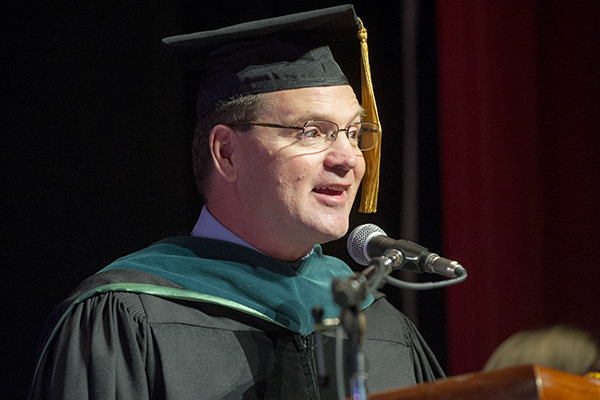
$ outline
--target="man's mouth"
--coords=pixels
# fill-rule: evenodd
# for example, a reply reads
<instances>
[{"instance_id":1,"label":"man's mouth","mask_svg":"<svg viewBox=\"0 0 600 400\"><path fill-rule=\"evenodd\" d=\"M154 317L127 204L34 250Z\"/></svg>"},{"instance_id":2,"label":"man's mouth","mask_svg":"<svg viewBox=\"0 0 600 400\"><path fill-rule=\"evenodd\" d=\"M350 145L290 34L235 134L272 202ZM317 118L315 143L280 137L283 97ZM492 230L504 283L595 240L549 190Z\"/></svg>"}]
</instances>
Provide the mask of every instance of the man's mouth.
<instances>
[{"instance_id":1,"label":"man's mouth","mask_svg":"<svg viewBox=\"0 0 600 400\"><path fill-rule=\"evenodd\" d=\"M333 186L328 186L313 188L313 192L330 196L338 196L342 194L345 190L346 188L343 186L335 185L331 185Z\"/></svg>"}]
</instances>

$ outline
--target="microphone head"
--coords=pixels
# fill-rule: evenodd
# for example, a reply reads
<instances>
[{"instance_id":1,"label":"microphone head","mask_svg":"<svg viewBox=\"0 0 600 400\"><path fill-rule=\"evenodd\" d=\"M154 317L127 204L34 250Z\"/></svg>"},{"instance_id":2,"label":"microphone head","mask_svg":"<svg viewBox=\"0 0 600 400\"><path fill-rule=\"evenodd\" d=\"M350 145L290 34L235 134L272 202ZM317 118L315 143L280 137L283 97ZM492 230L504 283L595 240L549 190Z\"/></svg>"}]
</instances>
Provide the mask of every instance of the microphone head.
<instances>
[{"instance_id":1,"label":"microphone head","mask_svg":"<svg viewBox=\"0 0 600 400\"><path fill-rule=\"evenodd\" d=\"M367 244L372 237L386 234L381 228L373 224L364 224L355 228L350 234L347 241L347 248L350 255L354 261L361 265L366 266L369 264L370 260L367 250Z\"/></svg>"}]
</instances>

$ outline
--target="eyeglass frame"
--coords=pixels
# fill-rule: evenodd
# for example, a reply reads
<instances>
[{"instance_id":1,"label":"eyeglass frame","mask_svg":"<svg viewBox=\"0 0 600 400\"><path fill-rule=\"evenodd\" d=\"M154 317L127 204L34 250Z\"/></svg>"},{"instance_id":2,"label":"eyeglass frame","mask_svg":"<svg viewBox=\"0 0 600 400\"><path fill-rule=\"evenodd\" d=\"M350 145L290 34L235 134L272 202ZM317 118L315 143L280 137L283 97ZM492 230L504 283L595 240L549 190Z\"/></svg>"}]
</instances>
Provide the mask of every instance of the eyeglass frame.
<instances>
[{"instance_id":1,"label":"eyeglass frame","mask_svg":"<svg viewBox=\"0 0 600 400\"><path fill-rule=\"evenodd\" d=\"M380 128L378 124L370 122L359 122L351 124L346 128L340 128L338 124L332 121L322 120L310 120L305 122L303 126L290 126L272 123L249 121L239 121L232 124L226 124L233 129L237 126L247 125L285 129L293 129L302 131L302 142L305 147L310 148L313 146L307 145L304 141L304 133L308 124L312 123L323 122L333 124L337 129L334 131L335 135L334 139L330 142L328 146L322 149L324 150L332 146L337 139L337 137L340 131L345 131L348 138L348 135L352 126L360 124L367 124L376 127L377 131L377 136L374 145L365 150L358 147L354 147L362 153L371 150L375 148L380 138Z\"/></svg>"}]
</instances>

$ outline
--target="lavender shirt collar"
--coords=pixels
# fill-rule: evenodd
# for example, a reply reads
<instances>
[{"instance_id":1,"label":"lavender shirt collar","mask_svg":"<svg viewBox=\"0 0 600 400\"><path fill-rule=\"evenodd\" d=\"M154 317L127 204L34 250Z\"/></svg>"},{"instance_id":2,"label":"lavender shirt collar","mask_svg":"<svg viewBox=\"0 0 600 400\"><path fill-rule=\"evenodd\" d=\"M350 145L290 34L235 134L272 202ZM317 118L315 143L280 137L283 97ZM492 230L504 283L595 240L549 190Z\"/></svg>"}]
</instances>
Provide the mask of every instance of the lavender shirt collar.
<instances>
[{"instance_id":1,"label":"lavender shirt collar","mask_svg":"<svg viewBox=\"0 0 600 400\"><path fill-rule=\"evenodd\" d=\"M208 210L206 206L203 206L200 216L191 233L192 236L220 240L229 242L244 246L260 252L261 251L248 243L232 232L218 221L212 215Z\"/></svg>"}]
</instances>

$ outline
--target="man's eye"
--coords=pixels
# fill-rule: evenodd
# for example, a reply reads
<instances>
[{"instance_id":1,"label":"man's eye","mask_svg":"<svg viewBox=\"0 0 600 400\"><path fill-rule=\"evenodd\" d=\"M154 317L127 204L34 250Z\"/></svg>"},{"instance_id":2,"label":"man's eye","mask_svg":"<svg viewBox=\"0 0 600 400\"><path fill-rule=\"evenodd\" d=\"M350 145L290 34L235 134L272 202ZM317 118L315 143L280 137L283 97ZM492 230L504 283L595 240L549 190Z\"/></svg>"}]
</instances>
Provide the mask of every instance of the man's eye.
<instances>
[{"instance_id":1,"label":"man's eye","mask_svg":"<svg viewBox=\"0 0 600 400\"><path fill-rule=\"evenodd\" d=\"M322 136L322 133L320 129L316 127L307 127L304 131L303 135L304 139L316 139Z\"/></svg>"}]
</instances>

